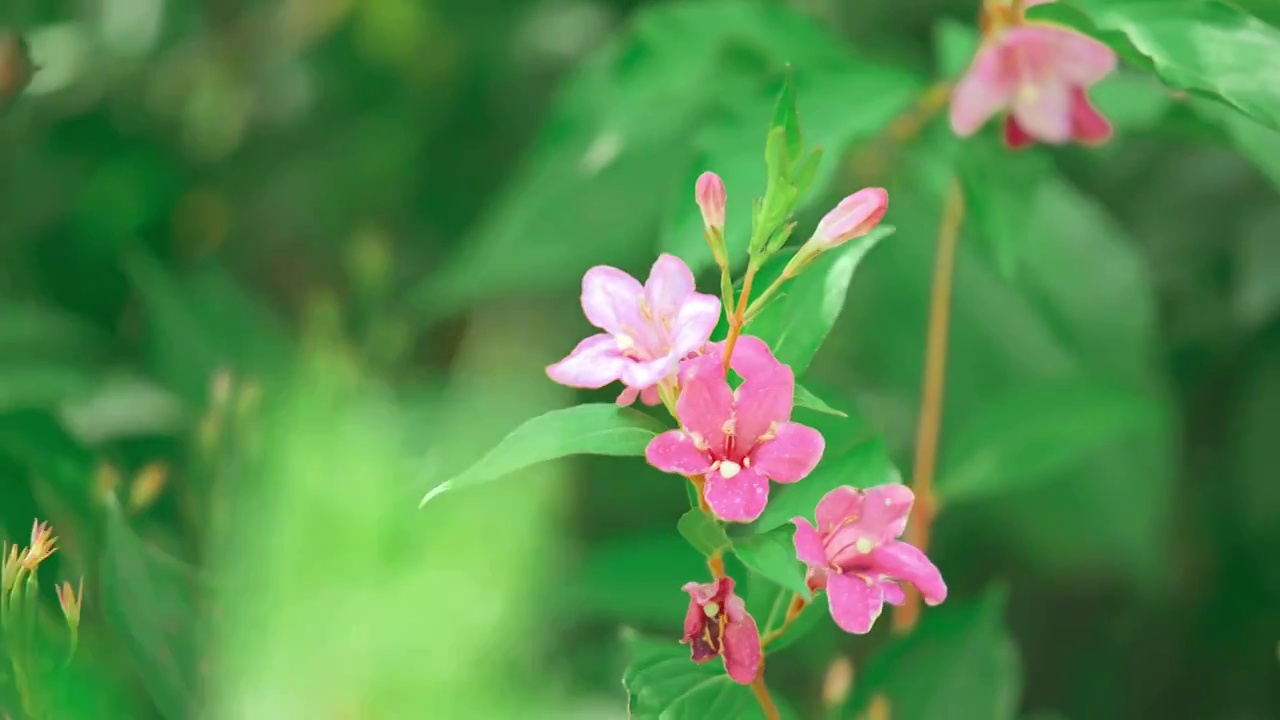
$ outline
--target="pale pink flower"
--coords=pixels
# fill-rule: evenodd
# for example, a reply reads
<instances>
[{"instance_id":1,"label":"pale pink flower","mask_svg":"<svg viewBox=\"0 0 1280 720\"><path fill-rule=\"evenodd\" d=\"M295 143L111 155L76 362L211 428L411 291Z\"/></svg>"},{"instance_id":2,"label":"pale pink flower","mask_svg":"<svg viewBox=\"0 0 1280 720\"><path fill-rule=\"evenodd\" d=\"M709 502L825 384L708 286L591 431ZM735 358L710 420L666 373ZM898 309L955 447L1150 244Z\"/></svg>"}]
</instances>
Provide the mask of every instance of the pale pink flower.
<instances>
[{"instance_id":1,"label":"pale pink flower","mask_svg":"<svg viewBox=\"0 0 1280 720\"><path fill-rule=\"evenodd\" d=\"M676 412L682 428L657 435L646 448L646 460L659 470L691 476L705 475L704 496L713 513L726 522L751 522L761 514L768 500L769 480L790 484L807 476L820 461L825 443L819 431L790 421L795 383L792 369L776 360L762 339L750 336L740 336L730 364L744 379L740 387L731 390L721 364L721 344L712 345L706 354L686 361L680 368L680 392Z\"/></svg>"},{"instance_id":2,"label":"pale pink flower","mask_svg":"<svg viewBox=\"0 0 1280 720\"><path fill-rule=\"evenodd\" d=\"M584 275L581 301L587 320L605 332L587 337L563 360L546 368L551 380L571 387L599 388L619 379L627 386L618 399L619 404L630 404L639 395L646 403L655 404L658 400L657 386L662 380L673 380L680 361L706 344L720 316L720 302L715 296L696 293L693 275L687 265L674 255L662 254L653 266L644 286L623 271L607 266L594 266Z\"/></svg>"},{"instance_id":3,"label":"pale pink flower","mask_svg":"<svg viewBox=\"0 0 1280 720\"><path fill-rule=\"evenodd\" d=\"M936 605L946 598L947 588L938 570L922 551L897 539L904 531L915 495L902 484L887 484L870 488L864 492L848 486L838 487L826 494L816 507L816 529L805 517L792 518L796 526L794 541L798 558L808 565L808 585L815 591L825 588L832 617L841 628L850 633L863 634L870 630L886 602L896 605L903 603L904 594L899 582L909 582L920 590L927 605Z\"/></svg>"},{"instance_id":4,"label":"pale pink flower","mask_svg":"<svg viewBox=\"0 0 1280 720\"><path fill-rule=\"evenodd\" d=\"M722 656L728 676L740 684L750 684L757 676L762 655L760 636L756 622L746 610L744 600L734 593L734 579L726 577L707 584L689 582L681 588L690 595L690 603L684 623L684 635L681 642L690 645L692 661L700 664L718 655Z\"/></svg>"},{"instance_id":5,"label":"pale pink flower","mask_svg":"<svg viewBox=\"0 0 1280 720\"><path fill-rule=\"evenodd\" d=\"M703 172L697 180L695 187L695 198L701 212L705 228L723 231L725 224L725 210L727 199L726 188L720 176L713 172Z\"/></svg>"},{"instance_id":6,"label":"pale pink flower","mask_svg":"<svg viewBox=\"0 0 1280 720\"><path fill-rule=\"evenodd\" d=\"M976 55L970 67L954 89L951 100L950 117L953 130L962 137L972 135L993 115L1006 111L1004 137L1009 147L1022 147L1036 140L1050 144L1062 144L1072 141L1091 145L1106 142L1112 134L1111 125L1091 103L1085 91L1115 69L1117 62L1115 53L1103 43L1068 28L1049 24L1020 22L1008 28L995 30Z\"/></svg>"},{"instance_id":7,"label":"pale pink flower","mask_svg":"<svg viewBox=\"0 0 1280 720\"><path fill-rule=\"evenodd\" d=\"M823 250L827 250L850 240L867 234L879 223L887 211L888 201L887 191L882 188L873 187L863 189L848 196L821 219L810 242L816 244Z\"/></svg>"}]
</instances>

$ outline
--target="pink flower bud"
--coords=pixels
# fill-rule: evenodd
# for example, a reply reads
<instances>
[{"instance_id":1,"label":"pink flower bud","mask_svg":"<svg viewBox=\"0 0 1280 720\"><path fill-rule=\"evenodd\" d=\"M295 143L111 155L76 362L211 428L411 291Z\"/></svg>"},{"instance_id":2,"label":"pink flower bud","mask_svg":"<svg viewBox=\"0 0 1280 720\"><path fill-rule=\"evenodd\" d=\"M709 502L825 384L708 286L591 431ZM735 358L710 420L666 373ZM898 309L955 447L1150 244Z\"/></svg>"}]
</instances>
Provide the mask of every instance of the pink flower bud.
<instances>
[{"instance_id":1,"label":"pink flower bud","mask_svg":"<svg viewBox=\"0 0 1280 720\"><path fill-rule=\"evenodd\" d=\"M721 178L715 172L704 172L697 178L695 189L695 197L702 214L705 227L723 231L725 223L725 209L727 198L725 186Z\"/></svg>"},{"instance_id":2,"label":"pink flower bud","mask_svg":"<svg viewBox=\"0 0 1280 720\"><path fill-rule=\"evenodd\" d=\"M865 188L845 198L820 221L811 241L820 250L828 250L851 239L865 235L879 223L887 210L888 200L887 192L882 188Z\"/></svg>"}]
</instances>

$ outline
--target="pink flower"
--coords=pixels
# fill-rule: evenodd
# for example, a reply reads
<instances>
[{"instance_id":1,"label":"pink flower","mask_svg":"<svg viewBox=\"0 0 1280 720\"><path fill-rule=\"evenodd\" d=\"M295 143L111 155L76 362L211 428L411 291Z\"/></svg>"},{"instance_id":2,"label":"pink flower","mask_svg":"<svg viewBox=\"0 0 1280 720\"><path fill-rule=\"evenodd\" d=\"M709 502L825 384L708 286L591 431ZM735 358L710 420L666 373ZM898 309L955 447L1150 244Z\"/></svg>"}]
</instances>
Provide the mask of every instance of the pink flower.
<instances>
[{"instance_id":1,"label":"pink flower","mask_svg":"<svg viewBox=\"0 0 1280 720\"><path fill-rule=\"evenodd\" d=\"M725 224L725 209L727 198L725 186L721 178L715 172L703 172L697 180L695 187L695 198L701 212L705 228L723 231Z\"/></svg>"},{"instance_id":2,"label":"pink flower","mask_svg":"<svg viewBox=\"0 0 1280 720\"><path fill-rule=\"evenodd\" d=\"M880 222L887 210L888 202L887 190L873 187L863 189L845 198L820 221L810 242L818 245L823 250L827 250L850 240L867 234Z\"/></svg>"},{"instance_id":3,"label":"pink flower","mask_svg":"<svg viewBox=\"0 0 1280 720\"><path fill-rule=\"evenodd\" d=\"M681 642L690 645L692 661L700 664L718 655L722 656L728 675L739 684L750 684L757 675L762 655L759 632L755 621L746 610L744 600L734 593L734 579L725 577L708 584L688 583L681 588L690 595L690 602L684 625L684 635Z\"/></svg>"},{"instance_id":4,"label":"pink flower","mask_svg":"<svg viewBox=\"0 0 1280 720\"><path fill-rule=\"evenodd\" d=\"M639 394L648 405L658 403L657 385L663 380L673 380L680 360L704 347L720 316L720 302L715 296L696 293L693 275L687 265L675 256L664 254L655 262L645 286L618 268L595 266L584 275L581 301L587 320L605 332L590 336L578 344L567 358L546 368L551 380L572 387L599 388L617 380L628 386L618 398L618 404L629 405Z\"/></svg>"},{"instance_id":5,"label":"pink flower","mask_svg":"<svg viewBox=\"0 0 1280 720\"><path fill-rule=\"evenodd\" d=\"M1115 53L1103 43L1067 28L1043 23L1022 23L995 32L977 53L969 70L956 86L951 99L950 117L953 130L962 137L972 135L994 114L1007 110L1003 136L1010 147L1018 148L1037 140L1050 144L1062 144L1073 141L1085 144L1098 144L1108 141L1112 132L1110 124L1090 102L1084 90L1114 70L1117 63Z\"/></svg>"},{"instance_id":6,"label":"pink flower","mask_svg":"<svg viewBox=\"0 0 1280 720\"><path fill-rule=\"evenodd\" d=\"M927 604L936 605L946 598L947 588L937 568L919 549L896 539L904 532L914 496L910 489L900 484L887 484L869 488L865 493L849 486L838 487L825 495L816 508L817 529L802 517L792 518L796 526L794 541L798 558L809 566L808 583L812 590L826 589L832 617L841 628L850 633L863 634L870 630L886 602L896 605L903 603L904 593L898 582L909 582L920 590Z\"/></svg>"},{"instance_id":7,"label":"pink flower","mask_svg":"<svg viewBox=\"0 0 1280 720\"><path fill-rule=\"evenodd\" d=\"M720 344L713 345L706 354L686 361L680 368L681 393L677 402L677 414L682 428L663 433L652 440L645 450L648 462L663 472L705 476L704 495L712 511L724 521L751 522L761 514L768 500L769 480L786 483L796 482L809 474L821 459L825 441L819 431L790 421L795 384L792 370L775 359L765 343L757 337L741 336L732 358L732 368L745 379L739 388L731 390L721 364Z\"/></svg>"}]
</instances>

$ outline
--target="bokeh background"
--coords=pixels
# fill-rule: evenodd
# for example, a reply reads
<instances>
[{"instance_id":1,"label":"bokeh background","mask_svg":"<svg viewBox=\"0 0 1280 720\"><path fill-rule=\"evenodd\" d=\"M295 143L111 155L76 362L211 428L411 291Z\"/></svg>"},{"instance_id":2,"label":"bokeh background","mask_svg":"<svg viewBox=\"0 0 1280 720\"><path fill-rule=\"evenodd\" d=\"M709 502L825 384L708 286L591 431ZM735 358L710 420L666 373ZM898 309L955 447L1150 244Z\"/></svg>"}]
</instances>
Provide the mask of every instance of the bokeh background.
<instances>
[{"instance_id":1,"label":"bokeh background","mask_svg":"<svg viewBox=\"0 0 1280 720\"><path fill-rule=\"evenodd\" d=\"M688 501L681 483L632 459L581 458L537 467L417 508L417 499L529 416L591 397L551 384L542 373L588 330L576 299L582 270L602 262L642 274L660 249L707 264L691 188L698 171L719 170L729 183L731 226L763 187L763 138L785 63L794 66L807 138L828 148L822 189L800 215L802 233L833 200L866 184L889 187L894 234L872 252L855 275L845 311L804 382L851 417L803 416L826 433L833 452L878 439L909 478L930 275L942 194L951 176L961 177L971 198L958 261L939 487L957 491L938 519L933 553L960 603L1002 593L1008 637L973 639L975 656L1011 638L1020 659L1013 718L1280 718L1280 136L1213 104L1171 94L1142 74L1122 70L1095 94L1118 128L1111 145L1005 155L990 133L961 146L939 119L894 126L935 78L955 77L972 51L977 3L946 0L442 0L3 0L0 20L0 533L22 542L34 517L53 521L62 549L41 568L50 653L63 641L53 582L85 577L85 617L76 662L43 680L51 718L625 718L623 627L676 637L686 600L679 586L706 573L674 528ZM888 641L887 623L866 639L846 636L826 619L803 640L769 659L770 682L800 717L852 717L820 710L824 675L842 657L858 668ZM0 710L21 718L7 665L0 665ZM1237 0L1265 21L1280 24L1280 5ZM920 686L975 683L962 673L917 679Z\"/></svg>"}]
</instances>

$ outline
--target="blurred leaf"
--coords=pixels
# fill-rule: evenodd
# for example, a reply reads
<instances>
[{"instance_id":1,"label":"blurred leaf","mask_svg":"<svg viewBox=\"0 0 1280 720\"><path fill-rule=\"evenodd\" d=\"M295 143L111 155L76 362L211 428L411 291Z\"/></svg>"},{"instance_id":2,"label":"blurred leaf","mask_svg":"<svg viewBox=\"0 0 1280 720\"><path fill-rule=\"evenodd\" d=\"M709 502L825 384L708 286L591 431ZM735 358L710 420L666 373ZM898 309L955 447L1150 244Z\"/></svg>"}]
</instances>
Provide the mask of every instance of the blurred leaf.
<instances>
[{"instance_id":1,"label":"blurred leaf","mask_svg":"<svg viewBox=\"0 0 1280 720\"><path fill-rule=\"evenodd\" d=\"M92 533L98 521L98 512L91 499L91 482L94 473L95 459L93 452L78 442L47 412L29 410L0 415L0 454L13 458L26 468L32 475L32 483L38 487L46 484L58 501L74 514L77 529L82 532Z\"/></svg>"},{"instance_id":2,"label":"blurred leaf","mask_svg":"<svg viewBox=\"0 0 1280 720\"><path fill-rule=\"evenodd\" d=\"M959 78L970 65L980 46L980 38L978 30L970 23L963 23L950 18L943 18L935 24L933 33L935 54L936 70L940 77L950 79Z\"/></svg>"},{"instance_id":3,"label":"blurred leaf","mask_svg":"<svg viewBox=\"0 0 1280 720\"><path fill-rule=\"evenodd\" d=\"M750 687L734 682L726 673L721 663L717 661L700 664L693 663L685 646L670 642L665 653L650 641L643 645L622 679L628 694L628 717L637 720L743 720L763 718Z\"/></svg>"},{"instance_id":4,"label":"blurred leaf","mask_svg":"<svg viewBox=\"0 0 1280 720\"><path fill-rule=\"evenodd\" d=\"M420 507L443 492L487 483L528 466L571 455L584 454L621 456L642 455L649 441L664 429L650 417L631 408L621 408L614 404L585 404L550 412L527 421L507 435L499 444L466 470L434 487L422 499Z\"/></svg>"},{"instance_id":5,"label":"blurred leaf","mask_svg":"<svg viewBox=\"0 0 1280 720\"><path fill-rule=\"evenodd\" d=\"M81 369L60 364L44 363L13 363L0 361L0 413L16 410L52 408L64 402L80 399L90 394L96 385L94 376Z\"/></svg>"},{"instance_id":6,"label":"blurred leaf","mask_svg":"<svg viewBox=\"0 0 1280 720\"><path fill-rule=\"evenodd\" d=\"M816 396L810 391L796 382L794 394L794 403L796 407L801 407L821 413L838 417L847 418L848 414L832 407Z\"/></svg>"},{"instance_id":7,"label":"blurred leaf","mask_svg":"<svg viewBox=\"0 0 1280 720\"><path fill-rule=\"evenodd\" d=\"M796 516L812 519L818 502L831 490L837 487L848 485L861 489L881 484L901 482L901 476L890 460L882 440L876 439L859 444L839 457L826 456L812 474L800 482L786 486L769 504L756 523L757 532L767 532L787 524Z\"/></svg>"},{"instance_id":8,"label":"blurred leaf","mask_svg":"<svg viewBox=\"0 0 1280 720\"><path fill-rule=\"evenodd\" d=\"M818 258L800 276L789 281L783 287L778 298L765 307L747 326L745 332L766 341L779 361L791 366L797 376L802 375L827 336L843 308L852 277L863 257L882 239L893 233L892 226L880 226L867 235L850 241ZM779 255L767 262L755 277L755 287L763 290L779 277L790 259L790 255Z\"/></svg>"},{"instance_id":9,"label":"blurred leaf","mask_svg":"<svg viewBox=\"0 0 1280 720\"><path fill-rule=\"evenodd\" d=\"M1012 393L998 394L969 412L944 443L945 453L938 490L941 500L949 504L972 501L1062 477L1062 471L1070 469L1103 447L1118 444L1137 433L1149 432L1160 423L1163 409L1146 397L1118 388L1083 379L1021 386Z\"/></svg>"},{"instance_id":10,"label":"blurred leaf","mask_svg":"<svg viewBox=\"0 0 1280 720\"><path fill-rule=\"evenodd\" d=\"M894 720L1012 720L1017 714L1022 678L1017 648L1003 621L1007 592L992 588L979 602L966 604L952 600L941 606L925 610L918 628L872 657L856 683L851 706L862 712L874 694L884 693L892 704Z\"/></svg>"},{"instance_id":11,"label":"blurred leaf","mask_svg":"<svg viewBox=\"0 0 1280 720\"><path fill-rule=\"evenodd\" d=\"M114 374L99 379L92 392L71 402L64 402L59 409L59 418L73 436L82 442L91 444L147 435L172 435L184 428L186 419L183 406L175 396L147 380L120 374Z\"/></svg>"},{"instance_id":12,"label":"blurred leaf","mask_svg":"<svg viewBox=\"0 0 1280 720\"><path fill-rule=\"evenodd\" d=\"M1136 48L1150 58L1161 78L1175 88L1202 92L1218 98L1272 128L1280 129L1280 87L1274 80L1280 73L1280 31L1227 3L1214 0L1180 0L1173 2L1145 2L1113 4L1104 0L1079 0L1073 4L1087 12L1100 29L1122 32Z\"/></svg>"},{"instance_id":13,"label":"blurred leaf","mask_svg":"<svg viewBox=\"0 0 1280 720\"><path fill-rule=\"evenodd\" d=\"M142 542L128 525L118 505L113 502L107 505L105 546L102 563L102 607L143 684L163 716L174 720L195 715L200 684L196 663L200 656L194 626L197 610L192 572L174 559L159 553Z\"/></svg>"},{"instance_id":14,"label":"blurred leaf","mask_svg":"<svg viewBox=\"0 0 1280 720\"><path fill-rule=\"evenodd\" d=\"M1089 97L1120 134L1150 130L1167 114L1174 104L1172 93L1155 78L1135 72L1122 70L1111 74L1089 89ZM1215 104L1215 109L1222 106Z\"/></svg>"},{"instance_id":15,"label":"blurred leaf","mask_svg":"<svg viewBox=\"0 0 1280 720\"><path fill-rule=\"evenodd\" d=\"M33 356L83 360L87 358L101 359L108 338L95 328L56 307L39 303L19 301L0 301L0 357L21 357L29 359Z\"/></svg>"},{"instance_id":16,"label":"blurred leaf","mask_svg":"<svg viewBox=\"0 0 1280 720\"><path fill-rule=\"evenodd\" d=\"M1013 274L1022 242L1028 231L1028 224L1035 208L1033 201L1042 183L1052 171L1046 157L1036 152L1010 153L990 133L969 140L962 144L959 160L967 216L981 231L983 236L991 245L997 267L1006 277Z\"/></svg>"},{"instance_id":17,"label":"blurred leaf","mask_svg":"<svg viewBox=\"0 0 1280 720\"><path fill-rule=\"evenodd\" d=\"M792 537L793 529L788 527L780 527L770 532L733 540L733 551L748 570L764 576L793 592L798 593L808 599L811 595L805 580L805 572L797 558Z\"/></svg>"},{"instance_id":18,"label":"blurred leaf","mask_svg":"<svg viewBox=\"0 0 1280 720\"><path fill-rule=\"evenodd\" d=\"M1192 106L1196 113L1212 121L1223 129L1236 150L1254 165L1270 182L1275 190L1280 191L1280 131L1265 126L1218 104L1193 99Z\"/></svg>"},{"instance_id":19,"label":"blurred leaf","mask_svg":"<svg viewBox=\"0 0 1280 720\"><path fill-rule=\"evenodd\" d=\"M677 528L680 533L689 543L695 549L703 555L709 557L728 548L731 543L722 526L714 519L701 509L693 508L683 515L677 523Z\"/></svg>"},{"instance_id":20,"label":"blurred leaf","mask_svg":"<svg viewBox=\"0 0 1280 720\"><path fill-rule=\"evenodd\" d=\"M663 532L608 539L589 546L571 582L566 584L564 601L557 604L564 607L569 617L601 617L615 622L646 623L672 627L680 621L688 605L688 596L679 590L681 585L706 574L705 560L668 526Z\"/></svg>"},{"instance_id":21,"label":"blurred leaf","mask_svg":"<svg viewBox=\"0 0 1280 720\"><path fill-rule=\"evenodd\" d=\"M752 131L751 157L760 167L764 135L776 98L776 80L787 62L806 68L843 68L849 55L824 27L790 8L769 1L699 0L645 6L634 15L627 31L593 56L566 82L520 171L441 274L425 281L414 294L415 305L430 313L447 313L485 293L569 284L593 264L631 265L645 262L652 252L651 237L676 186L681 204L694 210L692 181L682 185L697 134L720 104L737 104L743 94L768 88L769 100ZM700 219L691 243L704 245Z\"/></svg>"},{"instance_id":22,"label":"blurred leaf","mask_svg":"<svg viewBox=\"0 0 1280 720\"><path fill-rule=\"evenodd\" d=\"M1280 206L1264 211L1250 220L1244 229L1235 250L1232 266L1234 277L1232 300L1234 315L1240 325L1247 328L1262 328L1280 313L1280 244L1275 241L1280 235Z\"/></svg>"}]
</instances>

